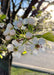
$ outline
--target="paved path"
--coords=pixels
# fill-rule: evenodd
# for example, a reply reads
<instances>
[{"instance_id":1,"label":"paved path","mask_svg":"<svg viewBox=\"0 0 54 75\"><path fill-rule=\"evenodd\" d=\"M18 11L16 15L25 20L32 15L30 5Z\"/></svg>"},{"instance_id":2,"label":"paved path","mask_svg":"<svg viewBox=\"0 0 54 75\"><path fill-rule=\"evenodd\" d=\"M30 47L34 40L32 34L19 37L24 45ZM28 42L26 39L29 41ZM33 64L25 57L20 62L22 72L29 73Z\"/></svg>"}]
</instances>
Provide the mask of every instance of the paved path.
<instances>
[{"instance_id":1,"label":"paved path","mask_svg":"<svg viewBox=\"0 0 54 75\"><path fill-rule=\"evenodd\" d=\"M54 74L54 43L50 42L48 43L51 43L52 47L53 45L53 50L51 51L48 50L48 52L44 52L40 53L37 55L36 56L28 54L21 57L20 59L16 58L13 59L13 62L18 63L19 66L21 63L21 67L23 65L27 66L25 65L29 66L27 67L31 66L31 69L33 65L33 68L40 69L44 70L45 71L53 72Z\"/></svg>"}]
</instances>

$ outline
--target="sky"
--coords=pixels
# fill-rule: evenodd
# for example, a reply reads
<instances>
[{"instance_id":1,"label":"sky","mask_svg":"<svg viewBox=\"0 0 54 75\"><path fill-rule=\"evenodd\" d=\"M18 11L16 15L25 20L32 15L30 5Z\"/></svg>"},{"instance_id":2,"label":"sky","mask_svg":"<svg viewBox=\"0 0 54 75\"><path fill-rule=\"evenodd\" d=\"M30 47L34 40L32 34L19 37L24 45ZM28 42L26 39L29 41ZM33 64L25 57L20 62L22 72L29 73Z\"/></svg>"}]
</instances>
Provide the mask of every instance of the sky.
<instances>
[{"instance_id":1,"label":"sky","mask_svg":"<svg viewBox=\"0 0 54 75\"><path fill-rule=\"evenodd\" d=\"M17 14L17 15L22 16L24 12L24 11L25 10L21 9L20 10ZM28 7L28 5L27 1L24 1L22 5L22 7L25 8L25 6ZM54 1L54 0L47 0L45 1L50 1L50 2ZM19 1L20 1L21 0L19 0ZM51 8L50 7L50 9L51 9ZM49 9L48 8L48 10L49 10Z\"/></svg>"},{"instance_id":2,"label":"sky","mask_svg":"<svg viewBox=\"0 0 54 75\"><path fill-rule=\"evenodd\" d=\"M29 6L28 1L24 0L21 7L24 8L26 7L27 8ZM24 11L25 10L21 9L20 10L17 14L20 16L22 16L24 12ZM16 5L18 2L19 4L21 0L16 0ZM49 2L53 1L54 1L54 0L45 0L47 1L51 1ZM11 5L11 9L12 11L12 7ZM17 10L18 5L16 8ZM15 3L15 0L14 1Z\"/></svg>"}]
</instances>

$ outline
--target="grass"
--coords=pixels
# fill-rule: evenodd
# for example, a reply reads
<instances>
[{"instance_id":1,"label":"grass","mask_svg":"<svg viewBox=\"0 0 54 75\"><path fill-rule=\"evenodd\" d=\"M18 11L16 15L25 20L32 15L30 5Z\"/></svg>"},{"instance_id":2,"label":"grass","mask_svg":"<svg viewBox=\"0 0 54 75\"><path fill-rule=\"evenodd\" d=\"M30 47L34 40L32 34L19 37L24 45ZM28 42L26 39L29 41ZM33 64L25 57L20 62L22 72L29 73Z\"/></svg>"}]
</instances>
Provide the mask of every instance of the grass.
<instances>
[{"instance_id":1,"label":"grass","mask_svg":"<svg viewBox=\"0 0 54 75\"><path fill-rule=\"evenodd\" d=\"M16 67L12 67L11 70L11 75L52 75L50 74L38 72L32 70L21 68Z\"/></svg>"},{"instance_id":2,"label":"grass","mask_svg":"<svg viewBox=\"0 0 54 75\"><path fill-rule=\"evenodd\" d=\"M42 35L37 35L38 38L42 37L46 39L47 40L54 42L54 37L53 33L49 32L46 33Z\"/></svg>"}]
</instances>

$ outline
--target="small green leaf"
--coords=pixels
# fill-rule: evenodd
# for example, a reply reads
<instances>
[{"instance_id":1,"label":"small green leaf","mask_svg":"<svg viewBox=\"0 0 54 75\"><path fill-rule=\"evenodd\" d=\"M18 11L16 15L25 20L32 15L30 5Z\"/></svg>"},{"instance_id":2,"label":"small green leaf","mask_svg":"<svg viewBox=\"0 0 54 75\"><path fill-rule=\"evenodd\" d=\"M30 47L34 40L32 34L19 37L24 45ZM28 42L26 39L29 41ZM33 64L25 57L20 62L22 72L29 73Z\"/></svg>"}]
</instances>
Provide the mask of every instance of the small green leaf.
<instances>
[{"instance_id":1,"label":"small green leaf","mask_svg":"<svg viewBox=\"0 0 54 75\"><path fill-rule=\"evenodd\" d=\"M2 15L0 18L2 20L6 18L6 15Z\"/></svg>"},{"instance_id":2,"label":"small green leaf","mask_svg":"<svg viewBox=\"0 0 54 75\"><path fill-rule=\"evenodd\" d=\"M22 44L23 45L27 40L28 39L24 39L24 40Z\"/></svg>"}]
</instances>

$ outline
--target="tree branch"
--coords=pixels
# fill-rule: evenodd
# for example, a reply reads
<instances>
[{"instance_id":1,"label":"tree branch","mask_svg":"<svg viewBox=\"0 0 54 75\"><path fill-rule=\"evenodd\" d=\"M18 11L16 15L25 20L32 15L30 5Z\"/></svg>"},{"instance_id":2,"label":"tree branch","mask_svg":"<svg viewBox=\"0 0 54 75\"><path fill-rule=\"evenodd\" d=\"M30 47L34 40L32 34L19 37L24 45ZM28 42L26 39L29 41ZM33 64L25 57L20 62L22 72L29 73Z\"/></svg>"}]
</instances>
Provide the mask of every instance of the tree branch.
<instances>
[{"instance_id":1,"label":"tree branch","mask_svg":"<svg viewBox=\"0 0 54 75\"><path fill-rule=\"evenodd\" d=\"M31 15L31 16L35 16L36 14L36 12L37 14L40 9L40 7L45 0L41 0L38 5L36 10L33 11Z\"/></svg>"},{"instance_id":2,"label":"tree branch","mask_svg":"<svg viewBox=\"0 0 54 75\"><path fill-rule=\"evenodd\" d=\"M14 0L12 0L13 12L15 11L15 5L13 1Z\"/></svg>"},{"instance_id":3,"label":"tree branch","mask_svg":"<svg viewBox=\"0 0 54 75\"><path fill-rule=\"evenodd\" d=\"M11 21L12 23L15 18L15 16L21 7L21 3L22 5L23 0L21 0L21 1L17 10L15 12L15 9L13 13L12 11Z\"/></svg>"},{"instance_id":4,"label":"tree branch","mask_svg":"<svg viewBox=\"0 0 54 75\"><path fill-rule=\"evenodd\" d=\"M25 12L22 18L26 18L32 9L32 5L33 6L39 1L37 0L32 0L30 4L29 5L29 6Z\"/></svg>"},{"instance_id":5,"label":"tree branch","mask_svg":"<svg viewBox=\"0 0 54 75\"><path fill-rule=\"evenodd\" d=\"M21 5L23 1L24 0L21 0L20 4L18 8L15 13L17 13L21 7Z\"/></svg>"}]
</instances>

